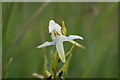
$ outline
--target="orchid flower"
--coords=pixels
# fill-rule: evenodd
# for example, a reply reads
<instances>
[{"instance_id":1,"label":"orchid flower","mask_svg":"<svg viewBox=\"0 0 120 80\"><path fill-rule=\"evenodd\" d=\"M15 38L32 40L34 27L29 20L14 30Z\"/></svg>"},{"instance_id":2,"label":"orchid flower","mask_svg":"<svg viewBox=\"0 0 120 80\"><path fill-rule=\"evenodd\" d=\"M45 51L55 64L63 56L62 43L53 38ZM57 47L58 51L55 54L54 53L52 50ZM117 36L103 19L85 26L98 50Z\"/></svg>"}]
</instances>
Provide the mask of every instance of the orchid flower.
<instances>
[{"instance_id":1,"label":"orchid flower","mask_svg":"<svg viewBox=\"0 0 120 80\"><path fill-rule=\"evenodd\" d=\"M53 40L52 42L46 42L43 44L37 47L37 48L41 48L52 45L56 45L57 51L60 58L63 63L65 63L66 59L65 58L65 54L63 44L64 40L65 41L73 42L74 39L82 39L80 40L84 39L80 36L76 35L71 35L67 37L68 36L63 35L61 30L61 26L55 22L53 21L55 20L50 20L49 25L49 33L51 33L51 36Z\"/></svg>"}]
</instances>

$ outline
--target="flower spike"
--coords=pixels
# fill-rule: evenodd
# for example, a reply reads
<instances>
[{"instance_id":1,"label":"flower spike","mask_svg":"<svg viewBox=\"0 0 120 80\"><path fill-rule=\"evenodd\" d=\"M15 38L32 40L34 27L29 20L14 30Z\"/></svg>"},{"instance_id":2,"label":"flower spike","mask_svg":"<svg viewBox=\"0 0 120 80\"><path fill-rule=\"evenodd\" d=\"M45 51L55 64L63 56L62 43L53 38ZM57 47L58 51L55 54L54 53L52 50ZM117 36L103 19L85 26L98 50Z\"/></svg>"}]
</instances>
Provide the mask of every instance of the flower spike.
<instances>
[{"instance_id":1,"label":"flower spike","mask_svg":"<svg viewBox=\"0 0 120 80\"><path fill-rule=\"evenodd\" d=\"M51 36L53 40L52 42L46 42L43 44L37 47L37 48L41 48L52 45L56 45L56 48L59 56L62 62L65 63L66 62L64 48L63 43L64 41L68 41L74 44L74 43L78 43L73 41L75 39L79 39L83 40L84 39L80 36L76 35L71 35L67 37L66 35L65 37L65 35L67 31L63 20L62 23L62 27L58 24L55 22L53 21L55 20L50 20L49 23L49 28L48 26L49 30L49 33L51 33ZM77 45L78 47L78 44Z\"/></svg>"}]
</instances>

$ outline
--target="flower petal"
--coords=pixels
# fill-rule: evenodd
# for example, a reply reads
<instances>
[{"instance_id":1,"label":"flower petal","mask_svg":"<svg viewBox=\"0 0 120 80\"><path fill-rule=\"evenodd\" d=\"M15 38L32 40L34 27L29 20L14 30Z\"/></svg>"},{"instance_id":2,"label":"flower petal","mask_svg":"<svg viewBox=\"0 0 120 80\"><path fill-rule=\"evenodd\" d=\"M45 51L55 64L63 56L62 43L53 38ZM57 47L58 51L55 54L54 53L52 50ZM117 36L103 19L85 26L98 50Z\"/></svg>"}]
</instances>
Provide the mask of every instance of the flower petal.
<instances>
[{"instance_id":1,"label":"flower petal","mask_svg":"<svg viewBox=\"0 0 120 80\"><path fill-rule=\"evenodd\" d=\"M55 37L53 31L51 34L51 37L54 41L55 39Z\"/></svg>"},{"instance_id":2,"label":"flower petal","mask_svg":"<svg viewBox=\"0 0 120 80\"><path fill-rule=\"evenodd\" d=\"M37 48L41 48L52 45L55 45L55 41L51 41L53 42L46 42L43 44L37 47Z\"/></svg>"},{"instance_id":3,"label":"flower petal","mask_svg":"<svg viewBox=\"0 0 120 80\"><path fill-rule=\"evenodd\" d=\"M49 25L49 33L53 32L54 30L60 33L61 33L61 26L58 24L53 21L55 20L50 20Z\"/></svg>"},{"instance_id":4,"label":"flower petal","mask_svg":"<svg viewBox=\"0 0 120 80\"><path fill-rule=\"evenodd\" d=\"M64 61L64 64L66 60L65 59L64 49L62 40L61 36L56 36L56 46L58 53L59 56L63 63Z\"/></svg>"},{"instance_id":5,"label":"flower petal","mask_svg":"<svg viewBox=\"0 0 120 80\"><path fill-rule=\"evenodd\" d=\"M67 37L70 39L79 39L83 40L84 39L80 36L76 35L71 35Z\"/></svg>"},{"instance_id":6,"label":"flower petal","mask_svg":"<svg viewBox=\"0 0 120 80\"><path fill-rule=\"evenodd\" d=\"M79 39L83 40L84 39L80 36L76 35L71 35L67 37L68 36L61 35L62 39L62 41L70 41L74 39Z\"/></svg>"}]
</instances>

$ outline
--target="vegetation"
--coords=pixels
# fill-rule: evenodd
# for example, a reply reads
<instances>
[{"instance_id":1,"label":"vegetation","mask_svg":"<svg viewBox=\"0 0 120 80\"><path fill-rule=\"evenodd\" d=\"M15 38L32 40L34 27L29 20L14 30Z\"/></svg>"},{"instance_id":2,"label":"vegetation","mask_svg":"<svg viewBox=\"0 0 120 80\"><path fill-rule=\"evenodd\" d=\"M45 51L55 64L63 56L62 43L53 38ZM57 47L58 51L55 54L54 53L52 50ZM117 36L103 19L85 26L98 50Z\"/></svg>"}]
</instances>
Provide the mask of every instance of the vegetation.
<instances>
[{"instance_id":1,"label":"vegetation","mask_svg":"<svg viewBox=\"0 0 120 80\"><path fill-rule=\"evenodd\" d=\"M118 18L118 14L117 10L118 4L116 3L82 3L68 2L70 3L65 2L57 3L50 2L52 3L41 3L43 2L35 3L22 2L18 3L18 2L11 3L3 2L2 5L2 46L3 72L3 77L12 78L34 78L33 73L43 74L44 62L46 62L44 58L45 54L47 58L47 62L50 63L51 61L51 53L50 55L51 49L54 53L56 50L55 46L50 46L46 48L41 49L35 48L46 41L50 41L52 40L50 36L51 36L48 32L48 22L52 19L54 19L57 23L61 24L61 21L64 20L67 28L67 35L72 34L76 34L81 36L85 39L83 40L74 40L86 47L86 49L84 49L77 47L72 51L72 55L66 77L71 78L114 78L118 77L118 40ZM64 42L65 53L71 49L72 44L68 42Z\"/></svg>"}]
</instances>

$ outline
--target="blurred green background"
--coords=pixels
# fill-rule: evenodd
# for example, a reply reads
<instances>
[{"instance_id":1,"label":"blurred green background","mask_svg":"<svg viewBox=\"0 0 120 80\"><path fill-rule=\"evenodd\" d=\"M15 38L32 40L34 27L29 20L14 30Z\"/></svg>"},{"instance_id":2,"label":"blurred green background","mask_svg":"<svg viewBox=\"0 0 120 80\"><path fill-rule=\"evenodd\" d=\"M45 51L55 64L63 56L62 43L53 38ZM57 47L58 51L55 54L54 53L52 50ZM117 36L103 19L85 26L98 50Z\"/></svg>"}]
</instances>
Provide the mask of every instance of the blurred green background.
<instances>
[{"instance_id":1,"label":"blurred green background","mask_svg":"<svg viewBox=\"0 0 120 80\"><path fill-rule=\"evenodd\" d=\"M102 3L95 3L89 2L85 3L81 2L81 3L77 2L77 3L73 2L49 3L44 3L40 2L36 3L35 2L27 3L29 2L9 3L5 2L3 3L2 4L2 22L3 26L2 28L3 51L2 56L3 62L3 75L4 77L13 78L33 78L32 73L36 72L40 74L42 74L44 61L44 54L46 54L49 62L50 60L50 54L51 48L54 52L55 50L55 46L50 46L43 49L37 49L36 47L46 41L52 41L50 34L48 32L48 24L51 19L54 19L57 23L61 24L61 21L64 20L68 31L68 35L72 34L76 34L81 36L85 39L83 40L75 40L86 47L86 49L83 49L76 47L74 51L73 50L73 54L68 71L68 77L71 78L114 78L118 77L118 43L118 34L117 36L118 30L118 3L106 3L108 2ZM68 42L64 42L65 52L69 51L70 47L71 49L72 44ZM11 63L11 59L13 59L12 61Z\"/></svg>"},{"instance_id":2,"label":"blurred green background","mask_svg":"<svg viewBox=\"0 0 120 80\"><path fill-rule=\"evenodd\" d=\"M0 79L2 76L2 3L0 1L0 45L1 43L0 48Z\"/></svg>"}]
</instances>

